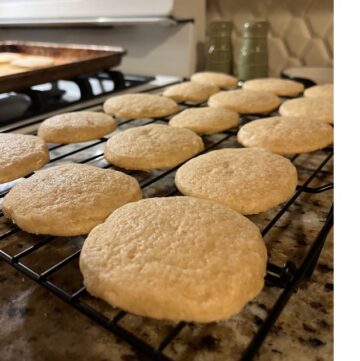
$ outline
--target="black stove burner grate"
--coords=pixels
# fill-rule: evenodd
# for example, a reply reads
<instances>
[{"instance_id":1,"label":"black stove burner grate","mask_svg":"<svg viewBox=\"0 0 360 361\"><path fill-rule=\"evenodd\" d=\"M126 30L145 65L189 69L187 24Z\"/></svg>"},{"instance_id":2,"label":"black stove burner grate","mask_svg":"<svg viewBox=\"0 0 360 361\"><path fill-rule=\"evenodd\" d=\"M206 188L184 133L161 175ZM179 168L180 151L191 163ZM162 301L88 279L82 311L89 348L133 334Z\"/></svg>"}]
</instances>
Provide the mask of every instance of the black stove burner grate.
<instances>
[{"instance_id":1,"label":"black stove burner grate","mask_svg":"<svg viewBox=\"0 0 360 361\"><path fill-rule=\"evenodd\" d=\"M8 97L20 98L21 103L28 102L28 107L23 111L19 110L16 101L10 103L5 94L0 98L0 106L14 107L13 114L8 116L1 115L0 123L5 124L13 123L17 121L49 112L63 109L68 106L80 104L85 101L108 95L122 90L126 90L152 81L155 77L146 76L123 74L122 72L114 70L107 70L98 73L83 75L76 77L51 83L40 84L13 94L8 93Z\"/></svg>"},{"instance_id":2,"label":"black stove burner grate","mask_svg":"<svg viewBox=\"0 0 360 361\"><path fill-rule=\"evenodd\" d=\"M118 310L114 316L110 317L92 305L87 300L90 296L82 285L72 292L52 280L52 276L71 263L78 260L81 246L75 251L41 272L23 262L24 257L33 254L52 242L56 241L57 237L37 237L36 243L16 254L10 254L1 247L2 242L21 232L16 226L10 226L6 231L0 233L0 258L65 301L100 325L131 345L133 349L145 355L153 360L171 360L163 351L167 348L183 329L190 326L185 322L180 322L154 347L118 323L129 315L126 311ZM283 289L242 355L238 355L241 361L252 360L283 309L292 295L300 285L310 278L315 267L327 236L333 225L333 207L331 207L323 224L320 231L307 252L298 268L291 259L281 266L269 261L267 268L266 282L267 286L274 286ZM325 192L333 189L333 183L328 183L318 187L309 187L310 182L315 179L333 157L333 148L326 148L319 152L324 155L322 160L303 184L299 186L291 199L283 205L270 222L263 228L262 233L264 237L303 193L313 194ZM79 145L76 150L66 151L66 145L52 145L49 150L58 152L64 150L61 154L53 157L50 162L55 163L65 158L104 144L108 138L103 138L86 145ZM216 140L211 141L212 135L203 137L206 146L204 152L221 147L228 140L237 135L233 130L217 134ZM180 166L152 174L139 183L144 190L154 184L158 184ZM97 152L91 156L86 156L77 161L81 163L98 162L98 166L108 168L112 166L103 160L103 152ZM153 123L165 123L169 119L163 118L146 120L141 125ZM158 196L171 196L178 193L174 184L171 188ZM132 126L135 122L128 121L120 123L120 127ZM240 117L241 124L258 117ZM183 105L183 107L203 106L203 104ZM0 198L4 197L9 190L0 193ZM134 171L124 171L129 174L136 174ZM299 155L295 155L291 160L295 161ZM0 217L4 217L1 212Z\"/></svg>"}]
</instances>

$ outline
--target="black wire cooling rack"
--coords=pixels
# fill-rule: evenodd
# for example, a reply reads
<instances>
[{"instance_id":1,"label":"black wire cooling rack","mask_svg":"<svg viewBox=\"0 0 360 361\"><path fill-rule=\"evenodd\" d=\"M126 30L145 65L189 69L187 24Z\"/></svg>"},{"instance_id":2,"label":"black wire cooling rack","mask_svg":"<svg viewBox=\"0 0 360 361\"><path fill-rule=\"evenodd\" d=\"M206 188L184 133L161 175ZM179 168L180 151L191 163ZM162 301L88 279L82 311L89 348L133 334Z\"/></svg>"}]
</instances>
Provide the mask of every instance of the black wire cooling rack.
<instances>
[{"instance_id":1,"label":"black wire cooling rack","mask_svg":"<svg viewBox=\"0 0 360 361\"><path fill-rule=\"evenodd\" d=\"M85 288L81 285L70 291L59 282L54 281L53 276L61 272L65 267L73 262L77 263L84 237L77 237L80 242L77 250L63 257L54 264L47 266L47 250L41 260L46 267L40 271L34 266L23 260L45 248L56 241L58 237L35 237L33 244L17 253L7 251L4 245L8 245L14 236L18 238L29 236L15 226L4 220L3 214L0 210L0 219L6 228L0 232L0 258L69 304L73 307L128 343L135 350L153 360L172 360L163 353L184 328L189 327L188 323L178 322L156 346L150 344L133 332L120 325L120 321L129 316L127 312L120 310L114 315L110 317L93 305L92 298L87 292ZM252 360L283 309L292 295L302 283L309 279L316 265L327 236L333 225L333 206L320 224L321 229L298 266L290 259L282 265L277 264L270 259L267 266L266 285L270 287L278 287L282 289L266 317L238 360L245 361ZM49 145L51 157L49 166L63 162L70 157L78 163L90 163L103 168L115 168L106 162L103 157L102 147L108 138L104 137L95 141L70 146L64 145ZM302 184L298 186L296 191L289 201L284 204L262 230L262 235L265 236L279 220L299 198L303 193L312 194L327 192L333 188L333 183L327 183L317 187L311 187L310 183L316 178L333 157L333 148L325 148L319 152L321 160ZM129 174L136 175L143 191L152 186L162 185L163 180L173 176L178 166L170 169L145 173L121 170ZM222 147L229 139L236 136L235 129L225 132L203 137L205 148L204 152ZM140 123L136 121L119 121L119 128L156 123L167 123L169 118L144 119ZM174 184L169 187L159 187L157 192L150 196L170 196L179 194ZM240 125L260 117L256 116L240 117ZM21 131L21 127L14 124L13 128L8 128L6 132ZM201 104L182 104L181 108L204 106ZM7 193L10 188L0 192L0 201ZM75 279L81 277L78 267L73 271L77 273ZM298 156L294 155L291 159L294 163ZM90 110L101 110L97 108Z\"/></svg>"}]
</instances>

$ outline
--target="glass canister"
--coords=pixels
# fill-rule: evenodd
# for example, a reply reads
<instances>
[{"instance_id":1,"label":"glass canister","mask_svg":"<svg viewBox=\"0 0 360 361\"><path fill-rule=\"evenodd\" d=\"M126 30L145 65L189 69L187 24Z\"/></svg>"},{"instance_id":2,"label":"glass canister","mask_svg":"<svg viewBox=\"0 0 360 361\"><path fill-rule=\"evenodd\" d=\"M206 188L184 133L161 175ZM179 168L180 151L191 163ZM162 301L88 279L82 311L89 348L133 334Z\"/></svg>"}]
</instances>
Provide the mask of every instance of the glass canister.
<instances>
[{"instance_id":1,"label":"glass canister","mask_svg":"<svg viewBox=\"0 0 360 361\"><path fill-rule=\"evenodd\" d=\"M240 46L238 61L238 79L244 81L250 79L268 76L268 53L267 36L269 27L269 23L266 21L251 21L245 23L243 27L243 37Z\"/></svg>"},{"instance_id":2,"label":"glass canister","mask_svg":"<svg viewBox=\"0 0 360 361\"><path fill-rule=\"evenodd\" d=\"M232 23L228 21L218 21L210 23L208 32L209 34L206 58L206 70L226 73L231 75L232 71L232 58L233 56L231 39Z\"/></svg>"}]
</instances>

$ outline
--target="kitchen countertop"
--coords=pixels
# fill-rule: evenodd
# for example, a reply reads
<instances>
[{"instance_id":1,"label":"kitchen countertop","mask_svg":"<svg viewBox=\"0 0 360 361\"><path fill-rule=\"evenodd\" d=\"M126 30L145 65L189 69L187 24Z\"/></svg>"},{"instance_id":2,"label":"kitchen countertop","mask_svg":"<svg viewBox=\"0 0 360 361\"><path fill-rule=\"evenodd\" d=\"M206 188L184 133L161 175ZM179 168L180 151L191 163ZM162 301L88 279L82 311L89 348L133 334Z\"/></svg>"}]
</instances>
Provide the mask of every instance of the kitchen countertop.
<instances>
[{"instance_id":1,"label":"kitchen countertop","mask_svg":"<svg viewBox=\"0 0 360 361\"><path fill-rule=\"evenodd\" d=\"M0 352L2 361L12 361L16 360L29 361L85 360L90 361L133 361L145 359L132 351L129 346L26 277L4 262L0 261ZM293 296L265 341L257 358L258 361L285 360L329 361L333 356L333 245L331 232L328 237L326 244L312 279ZM241 353L281 290L275 287L265 287L259 296L247 305L243 311L229 320L216 323L186 326L166 350L166 354L177 360L238 360ZM280 220L275 228L266 235L265 239L271 260L277 264L281 264L289 258L299 264L308 246L316 236L332 203L332 190L318 194L303 194ZM161 338L169 329L172 323L153 320L130 315L122 320L120 324L130 329L151 343L159 342ZM324 153L320 152L302 155L296 161L300 180L304 180L324 157ZM330 162L311 185L316 186L332 181L332 163ZM261 228L273 217L277 209L250 217ZM24 249L27 237L23 236L22 240L14 238L6 247ZM68 241L64 241L58 251L73 247ZM145 196L151 196L157 190L150 187L145 190ZM46 263L50 264L54 263L54 259L46 256ZM68 272L67 279L73 281L72 274ZM168 183L172 183L173 175L169 175ZM226 146L235 146L230 139Z\"/></svg>"}]
</instances>

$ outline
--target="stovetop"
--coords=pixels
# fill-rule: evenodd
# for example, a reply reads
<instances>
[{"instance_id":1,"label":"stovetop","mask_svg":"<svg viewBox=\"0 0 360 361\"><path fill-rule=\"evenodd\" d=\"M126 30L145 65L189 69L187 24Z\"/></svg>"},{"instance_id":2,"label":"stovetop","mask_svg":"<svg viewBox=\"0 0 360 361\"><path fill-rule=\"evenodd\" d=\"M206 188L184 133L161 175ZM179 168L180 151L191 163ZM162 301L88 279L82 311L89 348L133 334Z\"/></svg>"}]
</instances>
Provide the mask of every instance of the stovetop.
<instances>
[{"instance_id":1,"label":"stovetop","mask_svg":"<svg viewBox=\"0 0 360 361\"><path fill-rule=\"evenodd\" d=\"M52 83L48 83L37 85L19 92L7 93L0 94L0 124L7 124L12 123L35 116L69 107L71 105L81 104L84 101L96 99L103 96L130 89L151 82L155 77L136 75L124 74L119 71L114 71L110 70L99 73L81 76L68 80L62 80Z\"/></svg>"}]
</instances>

